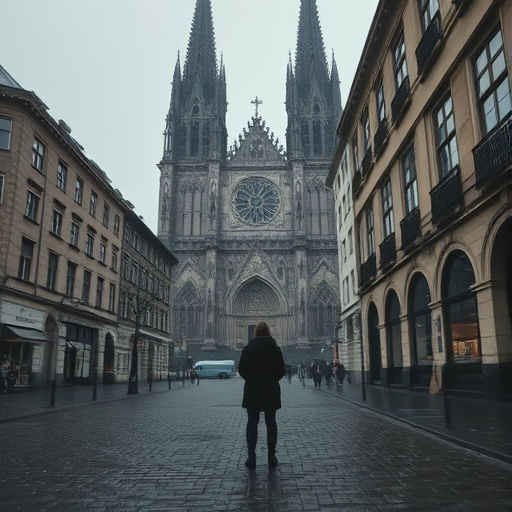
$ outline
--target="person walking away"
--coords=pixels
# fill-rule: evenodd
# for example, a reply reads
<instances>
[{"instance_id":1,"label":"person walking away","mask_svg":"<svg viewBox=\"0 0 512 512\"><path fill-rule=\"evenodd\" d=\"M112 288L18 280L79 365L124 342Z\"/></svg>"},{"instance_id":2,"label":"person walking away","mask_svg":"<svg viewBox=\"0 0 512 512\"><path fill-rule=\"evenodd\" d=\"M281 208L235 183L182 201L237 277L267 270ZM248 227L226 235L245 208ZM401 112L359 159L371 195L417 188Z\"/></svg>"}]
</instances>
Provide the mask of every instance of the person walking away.
<instances>
[{"instance_id":1,"label":"person walking away","mask_svg":"<svg viewBox=\"0 0 512 512\"><path fill-rule=\"evenodd\" d=\"M5 357L0 366L0 377L2 385L3 391L5 393L7 393L8 384L7 379L7 374L9 366L9 363L7 357Z\"/></svg>"},{"instance_id":2,"label":"person walking away","mask_svg":"<svg viewBox=\"0 0 512 512\"><path fill-rule=\"evenodd\" d=\"M276 455L277 433L276 411L281 408L281 391L279 382L286 374L286 368L281 350L272 336L269 325L264 321L260 321L256 326L254 331L255 337L243 348L238 367L239 374L245 381L243 394L242 407L246 409L248 416L246 430L246 436L248 455L245 466L250 469L256 469L256 448L260 413L264 412L267 433L268 465L271 469L277 467L278 461Z\"/></svg>"}]
</instances>

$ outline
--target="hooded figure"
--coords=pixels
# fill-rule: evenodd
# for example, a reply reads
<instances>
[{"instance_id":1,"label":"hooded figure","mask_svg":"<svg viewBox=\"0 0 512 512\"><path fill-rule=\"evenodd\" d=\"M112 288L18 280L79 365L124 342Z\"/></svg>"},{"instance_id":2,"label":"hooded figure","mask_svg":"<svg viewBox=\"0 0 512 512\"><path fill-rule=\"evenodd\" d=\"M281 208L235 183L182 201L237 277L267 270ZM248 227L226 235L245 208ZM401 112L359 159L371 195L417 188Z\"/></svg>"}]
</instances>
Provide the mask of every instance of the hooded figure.
<instances>
[{"instance_id":1,"label":"hooded figure","mask_svg":"<svg viewBox=\"0 0 512 512\"><path fill-rule=\"evenodd\" d=\"M255 330L255 337L243 348L238 368L239 375L245 380L242 407L247 409L248 419L246 432L248 453L248 458L245 464L249 469L254 469L256 465L256 458L255 451L257 440L257 429L259 421L260 412L264 411L267 430L268 460L269 467L274 468L278 463L275 453L277 440L277 425L275 417L276 411L281 408L281 393L279 381L286 375L286 368L281 350L271 336L268 324L263 321L257 324Z\"/></svg>"}]
</instances>

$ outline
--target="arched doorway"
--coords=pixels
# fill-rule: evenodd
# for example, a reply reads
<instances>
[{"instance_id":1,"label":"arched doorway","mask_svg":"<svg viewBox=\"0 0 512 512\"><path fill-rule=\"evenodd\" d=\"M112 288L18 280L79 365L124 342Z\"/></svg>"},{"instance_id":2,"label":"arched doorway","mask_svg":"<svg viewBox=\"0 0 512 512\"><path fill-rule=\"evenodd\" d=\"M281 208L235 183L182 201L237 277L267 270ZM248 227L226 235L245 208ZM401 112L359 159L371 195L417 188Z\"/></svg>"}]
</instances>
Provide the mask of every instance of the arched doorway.
<instances>
[{"instance_id":1,"label":"arched doorway","mask_svg":"<svg viewBox=\"0 0 512 512\"><path fill-rule=\"evenodd\" d=\"M512 238L512 218L510 218L500 226L493 243L490 264L490 274L492 285L492 293L493 315L496 337L496 345L490 349L496 352L499 358L497 365L487 363L483 366L485 394L498 397L512 394L512 353L512 246L510 242Z\"/></svg>"},{"instance_id":2,"label":"arched doorway","mask_svg":"<svg viewBox=\"0 0 512 512\"><path fill-rule=\"evenodd\" d=\"M443 312L446 340L447 361L444 378L444 385L448 388L477 390L482 388L482 360L476 294L470 289L475 282L474 272L470 261L465 253L457 250L450 254L443 270L442 281L442 292Z\"/></svg>"},{"instance_id":3,"label":"arched doorway","mask_svg":"<svg viewBox=\"0 0 512 512\"><path fill-rule=\"evenodd\" d=\"M376 383L380 384L381 378L382 363L381 348L380 335L378 326L379 322L377 309L374 303L372 302L369 307L368 314L368 334L370 366L370 377L371 383Z\"/></svg>"},{"instance_id":4,"label":"arched doorway","mask_svg":"<svg viewBox=\"0 0 512 512\"><path fill-rule=\"evenodd\" d=\"M409 330L411 337L411 358L410 381L411 386L424 387L429 387L432 373L433 356L432 341L432 324L431 311L429 305L431 301L431 295L427 281L423 274L418 273L413 276L409 290L408 311Z\"/></svg>"},{"instance_id":5,"label":"arched doorway","mask_svg":"<svg viewBox=\"0 0 512 512\"><path fill-rule=\"evenodd\" d=\"M113 338L111 334L108 332L105 338L105 342L103 364L103 384L110 384L114 383L115 377L115 369L114 365L115 353Z\"/></svg>"},{"instance_id":6,"label":"arched doorway","mask_svg":"<svg viewBox=\"0 0 512 512\"><path fill-rule=\"evenodd\" d=\"M389 384L402 384L403 378L403 367L402 344L400 317L400 305L398 297L395 291L391 290L388 294L386 299L385 314L385 322L387 357L388 361L387 376Z\"/></svg>"}]
</instances>

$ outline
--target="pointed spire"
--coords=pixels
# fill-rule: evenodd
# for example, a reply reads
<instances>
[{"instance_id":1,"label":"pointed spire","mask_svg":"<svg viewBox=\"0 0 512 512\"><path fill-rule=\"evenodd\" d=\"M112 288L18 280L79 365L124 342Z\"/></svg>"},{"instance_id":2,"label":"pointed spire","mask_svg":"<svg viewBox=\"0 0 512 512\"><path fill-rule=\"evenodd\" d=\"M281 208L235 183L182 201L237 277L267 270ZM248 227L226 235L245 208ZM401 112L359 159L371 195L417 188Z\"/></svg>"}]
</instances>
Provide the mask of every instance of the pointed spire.
<instances>
[{"instance_id":1,"label":"pointed spire","mask_svg":"<svg viewBox=\"0 0 512 512\"><path fill-rule=\"evenodd\" d=\"M335 122L337 123L341 117L342 111L342 106L340 88L340 82L339 75L335 58L333 50L332 54L331 77L332 108Z\"/></svg>"},{"instance_id":2,"label":"pointed spire","mask_svg":"<svg viewBox=\"0 0 512 512\"><path fill-rule=\"evenodd\" d=\"M295 74L300 95L304 96L308 94L311 82L313 77L317 77L317 83L321 87L327 84L329 80L329 73L323 39L319 21L316 0L301 0L301 4L298 30L295 69Z\"/></svg>"},{"instance_id":3,"label":"pointed spire","mask_svg":"<svg viewBox=\"0 0 512 512\"><path fill-rule=\"evenodd\" d=\"M198 79L200 80L205 98L208 100L212 98L215 92L215 87L218 76L214 32L211 5L211 0L196 0L196 4L184 67L183 76L183 83L186 89L191 90L194 82Z\"/></svg>"}]
</instances>

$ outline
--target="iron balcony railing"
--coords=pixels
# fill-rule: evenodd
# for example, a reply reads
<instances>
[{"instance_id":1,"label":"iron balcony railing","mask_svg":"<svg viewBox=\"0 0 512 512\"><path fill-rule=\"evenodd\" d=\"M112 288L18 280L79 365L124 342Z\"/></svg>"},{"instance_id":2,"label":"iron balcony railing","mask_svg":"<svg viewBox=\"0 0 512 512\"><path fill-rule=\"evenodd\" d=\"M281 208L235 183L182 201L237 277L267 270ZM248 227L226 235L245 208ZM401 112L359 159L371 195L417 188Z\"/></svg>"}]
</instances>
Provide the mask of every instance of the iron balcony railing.
<instances>
[{"instance_id":1,"label":"iron balcony railing","mask_svg":"<svg viewBox=\"0 0 512 512\"><path fill-rule=\"evenodd\" d=\"M512 163L512 114L508 119L485 137L473 150L476 180L476 188L481 189L502 174L509 168Z\"/></svg>"},{"instance_id":2,"label":"iron balcony railing","mask_svg":"<svg viewBox=\"0 0 512 512\"><path fill-rule=\"evenodd\" d=\"M392 119L393 123L398 124L401 117L405 111L406 106L410 97L410 83L408 75L403 80L392 101L391 106Z\"/></svg>"},{"instance_id":3,"label":"iron balcony railing","mask_svg":"<svg viewBox=\"0 0 512 512\"><path fill-rule=\"evenodd\" d=\"M380 256L380 268L384 269L396 260L396 250L395 233L390 233L379 246Z\"/></svg>"},{"instance_id":4,"label":"iron balcony railing","mask_svg":"<svg viewBox=\"0 0 512 512\"><path fill-rule=\"evenodd\" d=\"M438 225L450 218L453 213L463 204L463 196L460 167L456 166L453 170L442 179L430 192L431 199L432 221L434 225Z\"/></svg>"},{"instance_id":5,"label":"iron balcony railing","mask_svg":"<svg viewBox=\"0 0 512 512\"><path fill-rule=\"evenodd\" d=\"M423 74L425 70L431 62L437 51L438 45L442 38L442 30L440 12L439 9L432 19L423 36L416 50L416 56L418 68L418 74Z\"/></svg>"},{"instance_id":6,"label":"iron balcony railing","mask_svg":"<svg viewBox=\"0 0 512 512\"><path fill-rule=\"evenodd\" d=\"M373 155L372 154L372 148L373 147L369 146L362 161L361 166L362 178L365 179L370 172L371 171Z\"/></svg>"},{"instance_id":7,"label":"iron balcony railing","mask_svg":"<svg viewBox=\"0 0 512 512\"><path fill-rule=\"evenodd\" d=\"M374 137L374 142L375 154L376 158L380 152L387 137L388 132L387 123L387 119L385 118L380 121L380 122L377 130Z\"/></svg>"},{"instance_id":8,"label":"iron balcony railing","mask_svg":"<svg viewBox=\"0 0 512 512\"><path fill-rule=\"evenodd\" d=\"M360 267L360 287L362 288L369 284L372 278L374 278L377 270L376 265L376 256L374 252Z\"/></svg>"},{"instance_id":9,"label":"iron balcony railing","mask_svg":"<svg viewBox=\"0 0 512 512\"><path fill-rule=\"evenodd\" d=\"M410 246L421 234L420 213L419 208L415 208L401 221L400 226L401 226L402 244L401 248L404 250Z\"/></svg>"}]
</instances>

